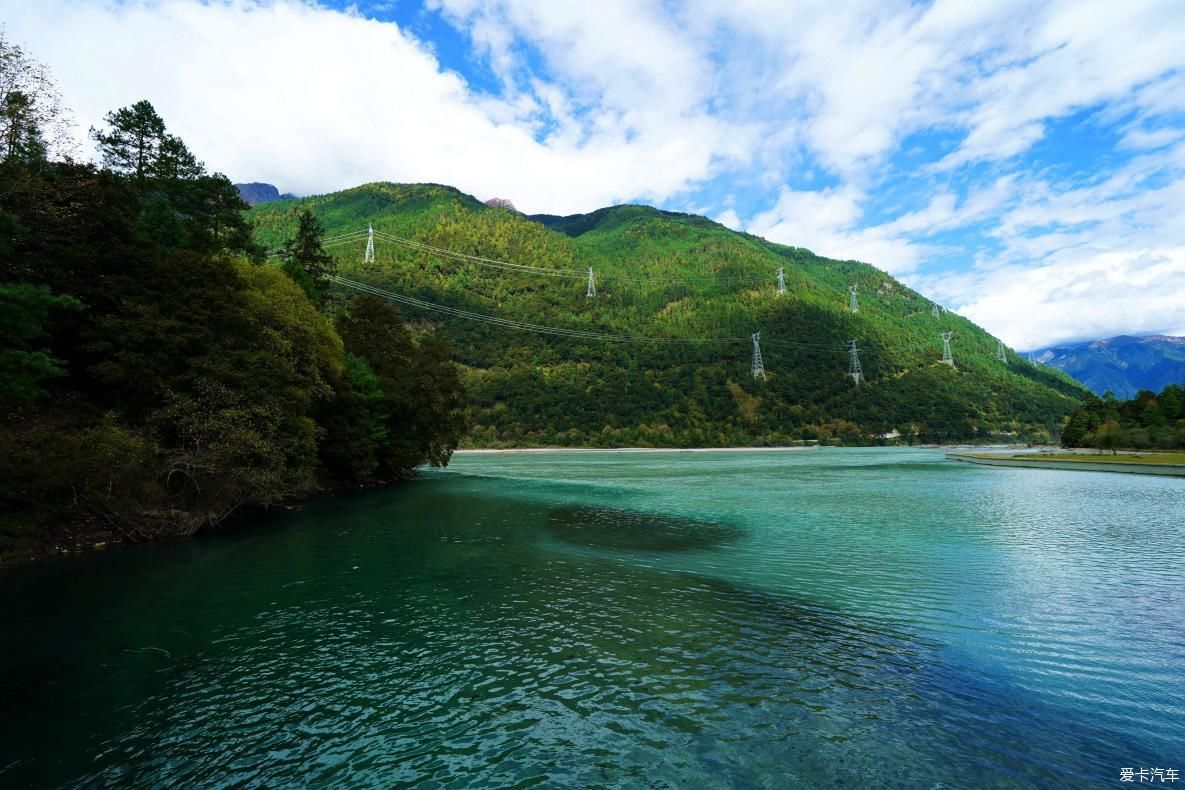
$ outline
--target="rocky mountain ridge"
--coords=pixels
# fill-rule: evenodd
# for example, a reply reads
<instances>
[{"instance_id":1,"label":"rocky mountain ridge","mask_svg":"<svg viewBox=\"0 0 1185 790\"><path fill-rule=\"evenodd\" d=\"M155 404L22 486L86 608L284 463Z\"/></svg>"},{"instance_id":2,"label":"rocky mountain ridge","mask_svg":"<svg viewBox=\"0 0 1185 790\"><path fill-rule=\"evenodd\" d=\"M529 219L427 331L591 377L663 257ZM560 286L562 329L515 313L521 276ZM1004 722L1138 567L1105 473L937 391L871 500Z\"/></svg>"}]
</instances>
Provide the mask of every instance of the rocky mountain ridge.
<instances>
[{"instance_id":1,"label":"rocky mountain ridge","mask_svg":"<svg viewBox=\"0 0 1185 790\"><path fill-rule=\"evenodd\" d=\"M249 205L253 206L278 200L292 199L296 196L288 192L281 194L273 184L260 182L251 182L247 183L237 183L233 185L238 189L240 197Z\"/></svg>"},{"instance_id":2,"label":"rocky mountain ridge","mask_svg":"<svg viewBox=\"0 0 1185 790\"><path fill-rule=\"evenodd\" d=\"M1140 337L1127 335L1046 348L1033 352L1033 359L1042 364L1062 370L1084 384L1096 394L1101 395L1109 391L1119 398L1130 398L1142 389L1159 393L1166 385L1185 382L1185 337L1157 335Z\"/></svg>"}]
</instances>

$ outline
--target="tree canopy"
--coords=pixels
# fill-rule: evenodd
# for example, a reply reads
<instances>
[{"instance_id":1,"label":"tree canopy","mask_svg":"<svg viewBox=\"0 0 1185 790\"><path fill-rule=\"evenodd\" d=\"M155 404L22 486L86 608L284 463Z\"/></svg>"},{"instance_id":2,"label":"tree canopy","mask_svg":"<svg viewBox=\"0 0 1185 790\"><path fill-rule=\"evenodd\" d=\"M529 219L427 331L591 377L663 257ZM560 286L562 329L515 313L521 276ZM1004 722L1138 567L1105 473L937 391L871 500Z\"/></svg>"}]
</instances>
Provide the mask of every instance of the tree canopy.
<instances>
[{"instance_id":1,"label":"tree canopy","mask_svg":"<svg viewBox=\"0 0 1185 790\"><path fill-rule=\"evenodd\" d=\"M128 540L189 533L218 524L246 507L266 505L333 485L354 485L403 477L422 464L445 465L460 438L463 403L449 348L423 331L413 331L387 304L330 304L323 298L329 258L321 247L321 227L312 213L294 218L295 233L283 242L288 264L268 267L244 217L245 205L227 178L210 173L146 100L107 114L105 128L93 132L103 163L101 168L53 156L52 83L15 48L0 41L0 355L0 555L16 546L55 543L70 535L102 535ZM398 342L380 347L359 334L362 324Z\"/></svg>"},{"instance_id":2,"label":"tree canopy","mask_svg":"<svg viewBox=\"0 0 1185 790\"><path fill-rule=\"evenodd\" d=\"M138 198L140 206L139 228L142 234L163 247L172 248L185 247L204 252L234 252L259 260L263 254L252 241L250 228L242 214L248 207L228 178L219 173L209 173L181 139L169 133L165 123L150 102L144 100L106 115L107 129L90 129L105 168L122 177Z\"/></svg>"},{"instance_id":3,"label":"tree canopy","mask_svg":"<svg viewBox=\"0 0 1185 790\"><path fill-rule=\"evenodd\" d=\"M1099 449L1185 449L1185 386L1174 384L1166 387L1158 394L1142 389L1131 400L1121 401L1108 393L1101 398L1090 396L1082 408L1070 415L1062 432L1062 444L1067 447L1095 447Z\"/></svg>"}]
</instances>

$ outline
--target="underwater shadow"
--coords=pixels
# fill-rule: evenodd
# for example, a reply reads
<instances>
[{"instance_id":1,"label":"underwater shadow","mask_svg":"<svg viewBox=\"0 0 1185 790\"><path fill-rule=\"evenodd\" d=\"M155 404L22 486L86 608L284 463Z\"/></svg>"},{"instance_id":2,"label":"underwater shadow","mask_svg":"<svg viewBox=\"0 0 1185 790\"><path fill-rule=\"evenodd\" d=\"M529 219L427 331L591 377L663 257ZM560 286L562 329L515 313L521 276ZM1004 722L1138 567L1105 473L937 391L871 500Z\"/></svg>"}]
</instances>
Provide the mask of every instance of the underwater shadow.
<instances>
[{"instance_id":1,"label":"underwater shadow","mask_svg":"<svg viewBox=\"0 0 1185 790\"><path fill-rule=\"evenodd\" d=\"M584 547L610 549L664 551L684 551L714 548L741 536L744 532L741 528L716 522L671 515L586 506L557 508L550 511L544 528L551 537L568 544Z\"/></svg>"}]
</instances>

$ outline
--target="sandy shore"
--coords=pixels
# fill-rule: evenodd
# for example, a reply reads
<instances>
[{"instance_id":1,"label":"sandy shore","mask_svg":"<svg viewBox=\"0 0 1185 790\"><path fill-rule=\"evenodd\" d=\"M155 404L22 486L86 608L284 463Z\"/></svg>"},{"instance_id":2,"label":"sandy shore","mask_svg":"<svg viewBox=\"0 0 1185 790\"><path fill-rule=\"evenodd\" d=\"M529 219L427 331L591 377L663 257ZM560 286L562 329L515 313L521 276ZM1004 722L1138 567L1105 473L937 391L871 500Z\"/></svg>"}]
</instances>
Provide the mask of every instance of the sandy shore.
<instances>
[{"instance_id":1,"label":"sandy shore","mask_svg":"<svg viewBox=\"0 0 1185 790\"><path fill-rule=\"evenodd\" d=\"M600 454L623 453L728 453L751 452L795 452L830 449L840 449L821 445L808 446L764 447L690 448L513 448L491 449L464 449L454 451L454 455L538 454ZM913 449L946 450L989 450L993 449L1017 451L1019 449L1029 449L1016 445L985 444L981 445L960 444L956 445L915 445ZM1035 447L1031 450L1047 449Z\"/></svg>"},{"instance_id":2,"label":"sandy shore","mask_svg":"<svg viewBox=\"0 0 1185 790\"><path fill-rule=\"evenodd\" d=\"M818 446L794 446L792 447L741 447L719 448L517 448L495 449L465 449L453 451L455 455L540 454L602 454L625 453L670 453L674 452L697 453L760 452L773 452L806 451L824 449Z\"/></svg>"}]
</instances>

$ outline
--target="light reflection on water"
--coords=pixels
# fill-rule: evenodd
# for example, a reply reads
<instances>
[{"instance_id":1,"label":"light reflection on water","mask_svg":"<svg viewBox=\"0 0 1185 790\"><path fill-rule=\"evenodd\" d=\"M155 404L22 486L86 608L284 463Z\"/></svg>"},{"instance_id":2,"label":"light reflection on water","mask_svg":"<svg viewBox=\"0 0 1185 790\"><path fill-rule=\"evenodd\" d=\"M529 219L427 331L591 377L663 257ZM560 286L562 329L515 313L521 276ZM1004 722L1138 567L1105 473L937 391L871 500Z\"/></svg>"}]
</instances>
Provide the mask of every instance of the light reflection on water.
<instances>
[{"instance_id":1,"label":"light reflection on water","mask_svg":"<svg viewBox=\"0 0 1185 790\"><path fill-rule=\"evenodd\" d=\"M128 550L0 575L3 600L19 602L1 627L1 784L415 784L733 786L874 782L891 786L1116 782L1123 766L1185 766L1185 481L1136 476L986 468L944 463L939 452L910 450L824 450L799 453L468 456L403 488L317 502L272 524L193 543Z\"/></svg>"}]
</instances>

